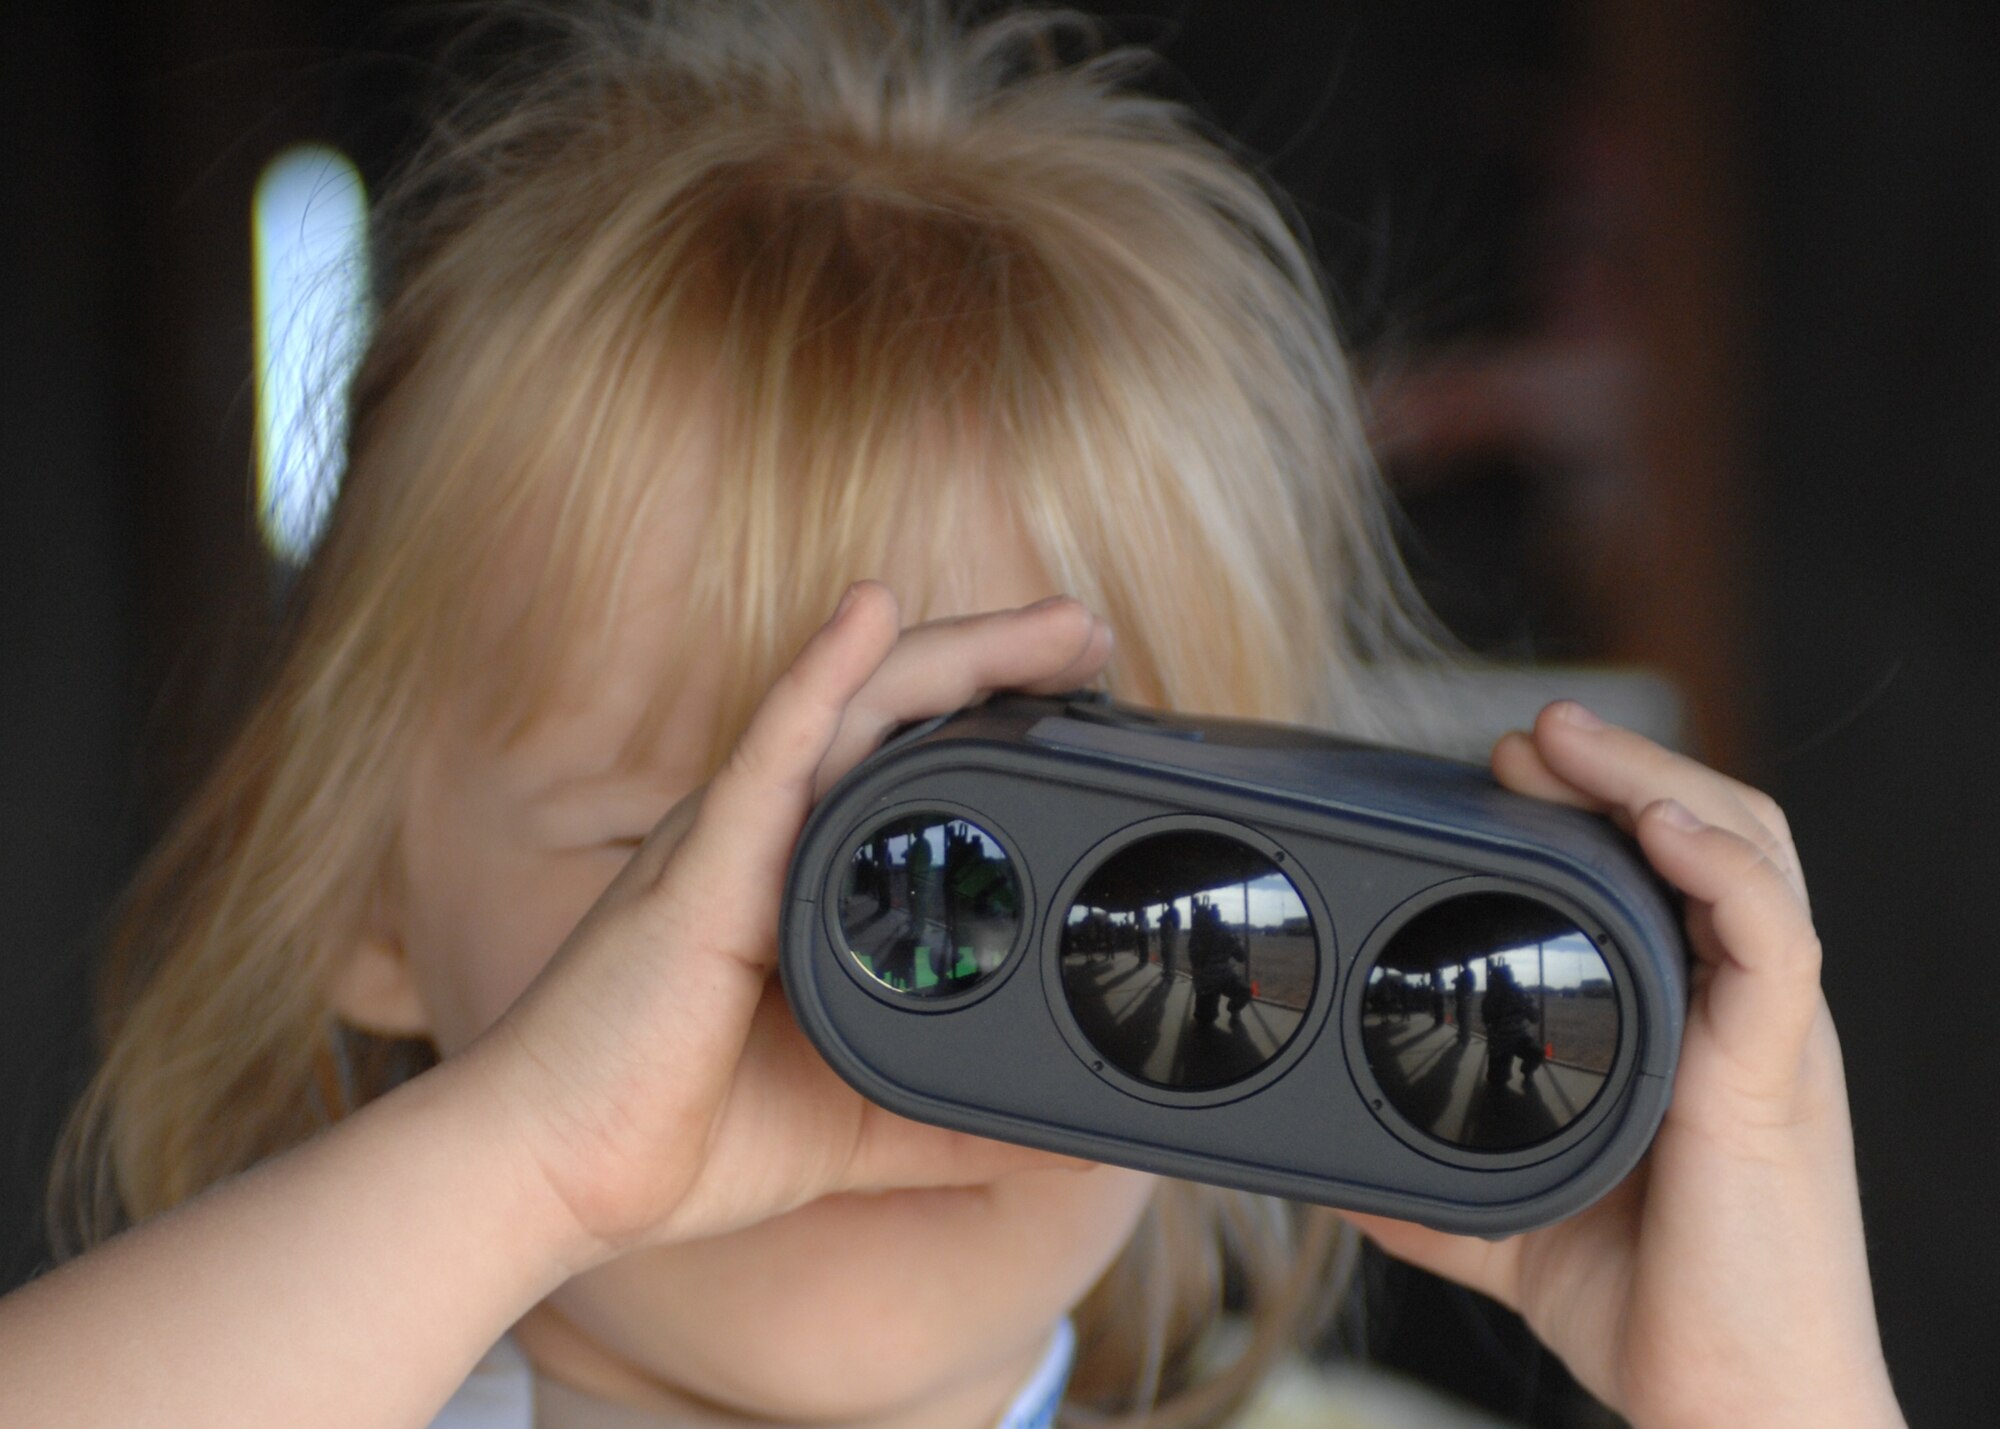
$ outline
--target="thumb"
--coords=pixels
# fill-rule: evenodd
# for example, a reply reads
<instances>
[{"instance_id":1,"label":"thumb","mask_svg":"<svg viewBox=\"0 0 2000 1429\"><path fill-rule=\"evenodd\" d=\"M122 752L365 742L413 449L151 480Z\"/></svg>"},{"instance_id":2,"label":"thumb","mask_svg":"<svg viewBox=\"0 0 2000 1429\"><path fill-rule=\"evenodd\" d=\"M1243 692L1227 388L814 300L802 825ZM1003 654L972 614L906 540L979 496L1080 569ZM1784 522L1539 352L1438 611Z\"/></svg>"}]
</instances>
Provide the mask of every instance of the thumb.
<instances>
[{"instance_id":1,"label":"thumb","mask_svg":"<svg viewBox=\"0 0 2000 1429\"><path fill-rule=\"evenodd\" d=\"M1477 1237L1454 1235L1405 1221L1343 1210L1340 1215L1391 1257L1478 1291L1513 1307L1520 1259L1520 1237L1494 1242Z\"/></svg>"}]
</instances>

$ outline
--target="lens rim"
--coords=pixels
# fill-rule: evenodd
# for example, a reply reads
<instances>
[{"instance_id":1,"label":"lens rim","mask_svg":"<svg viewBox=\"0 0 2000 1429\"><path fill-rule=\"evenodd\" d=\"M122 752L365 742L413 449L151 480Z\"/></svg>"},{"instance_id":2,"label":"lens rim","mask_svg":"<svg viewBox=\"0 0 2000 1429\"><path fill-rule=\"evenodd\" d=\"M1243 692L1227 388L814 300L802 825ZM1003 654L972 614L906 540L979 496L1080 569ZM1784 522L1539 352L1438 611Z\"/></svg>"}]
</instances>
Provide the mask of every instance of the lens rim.
<instances>
[{"instance_id":1,"label":"lens rim","mask_svg":"<svg viewBox=\"0 0 2000 1429\"><path fill-rule=\"evenodd\" d=\"M1430 886L1398 905L1380 920L1364 940L1345 982L1341 1025L1349 1070L1364 1104L1383 1127L1410 1148L1434 1160L1457 1167L1498 1171L1540 1164L1561 1155L1595 1134L1628 1100L1643 1037L1635 974L1620 941L1606 925L1608 920L1584 910L1576 898L1545 886L1506 876L1470 875ZM1553 1137L1524 1147L1502 1150L1460 1146L1430 1134L1403 1115L1373 1073L1363 1040L1361 1024L1366 981L1386 947L1409 922L1432 907L1450 899L1484 893L1502 893L1546 903L1591 939L1611 975L1620 1027L1619 1044L1605 1082L1581 1114Z\"/></svg>"},{"instance_id":2,"label":"lens rim","mask_svg":"<svg viewBox=\"0 0 2000 1429\"><path fill-rule=\"evenodd\" d=\"M1284 846L1257 828L1213 815L1171 814L1141 820L1115 831L1086 850L1057 885L1055 896L1042 906L1039 955L1044 991L1052 1020L1082 1065L1105 1083L1137 1099L1163 1106L1202 1107L1225 1105L1256 1094L1285 1075L1308 1054L1328 1022L1341 980L1338 936L1323 897L1301 863ZM1214 1088L1180 1089L1156 1085L1125 1072L1095 1046L1075 1016L1062 981L1060 942L1068 910L1085 883L1104 863L1130 845L1158 835L1190 831L1209 832L1233 838L1264 854L1289 880L1305 904L1317 935L1319 957L1311 999L1293 1038L1261 1068L1238 1081Z\"/></svg>"},{"instance_id":3,"label":"lens rim","mask_svg":"<svg viewBox=\"0 0 2000 1429\"><path fill-rule=\"evenodd\" d=\"M904 1013L934 1014L961 1010L990 996L1012 977L1022 962L1040 914L1033 876L1015 841L986 813L946 799L918 798L871 810L867 817L855 823L839 841L820 900L822 929L834 961L854 984L875 999ZM918 996L892 988L860 966L849 947L840 921L839 902L856 852L884 826L924 814L938 814L941 821L968 821L999 845L1020 885L1022 913L1000 965L961 991L935 996Z\"/></svg>"}]
</instances>

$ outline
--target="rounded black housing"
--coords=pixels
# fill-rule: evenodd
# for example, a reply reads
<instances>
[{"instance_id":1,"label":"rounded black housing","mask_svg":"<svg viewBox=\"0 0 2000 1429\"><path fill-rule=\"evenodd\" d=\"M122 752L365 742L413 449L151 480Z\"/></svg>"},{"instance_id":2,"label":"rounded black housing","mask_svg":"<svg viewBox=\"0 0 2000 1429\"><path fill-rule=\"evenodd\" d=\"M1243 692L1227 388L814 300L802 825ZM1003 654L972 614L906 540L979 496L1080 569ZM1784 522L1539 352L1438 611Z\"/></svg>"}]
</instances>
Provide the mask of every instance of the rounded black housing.
<instances>
[{"instance_id":1,"label":"rounded black housing","mask_svg":"<svg viewBox=\"0 0 2000 1429\"><path fill-rule=\"evenodd\" d=\"M1011 695L903 730L828 793L796 847L783 916L780 970L796 1018L831 1065L866 1097L913 1119L1148 1171L1404 1218L1458 1232L1505 1235L1572 1215L1617 1184L1643 1154L1665 1113L1686 1010L1685 954L1672 896L1607 820L1506 791L1474 765L1273 724L1169 715L1083 694L1055 699Z\"/></svg>"}]
</instances>

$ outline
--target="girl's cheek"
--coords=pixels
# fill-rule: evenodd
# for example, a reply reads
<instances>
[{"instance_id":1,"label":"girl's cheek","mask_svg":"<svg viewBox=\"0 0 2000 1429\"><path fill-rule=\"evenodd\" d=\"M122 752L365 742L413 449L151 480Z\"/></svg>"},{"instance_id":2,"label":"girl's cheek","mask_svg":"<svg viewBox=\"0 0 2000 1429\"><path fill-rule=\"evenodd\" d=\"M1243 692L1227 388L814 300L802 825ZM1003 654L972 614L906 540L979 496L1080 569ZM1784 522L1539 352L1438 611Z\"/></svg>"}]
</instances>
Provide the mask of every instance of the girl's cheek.
<instances>
[{"instance_id":1,"label":"girl's cheek","mask_svg":"<svg viewBox=\"0 0 2000 1429\"><path fill-rule=\"evenodd\" d=\"M472 880L421 923L410 949L433 1016L435 1039L443 1055L453 1054L498 1021L549 961L611 880L601 869L540 867L493 869L491 877Z\"/></svg>"}]
</instances>

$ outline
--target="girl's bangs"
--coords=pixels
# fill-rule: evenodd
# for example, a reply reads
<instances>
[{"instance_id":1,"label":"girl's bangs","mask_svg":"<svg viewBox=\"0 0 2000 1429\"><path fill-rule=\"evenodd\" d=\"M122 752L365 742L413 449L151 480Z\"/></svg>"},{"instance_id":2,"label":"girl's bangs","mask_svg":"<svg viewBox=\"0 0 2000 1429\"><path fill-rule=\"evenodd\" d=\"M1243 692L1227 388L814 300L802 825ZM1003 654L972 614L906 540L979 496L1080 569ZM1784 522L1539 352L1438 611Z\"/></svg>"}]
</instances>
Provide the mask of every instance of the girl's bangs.
<instances>
[{"instance_id":1,"label":"girl's bangs","mask_svg":"<svg viewBox=\"0 0 2000 1429\"><path fill-rule=\"evenodd\" d=\"M577 292L569 320L520 353L494 401L508 406L481 458L450 447L453 465L481 471L475 498L491 534L441 556L464 565L474 598L442 611L435 647L447 688L476 689L479 726L504 744L520 737L602 658L631 572L660 531L699 529L674 586L683 608L671 671L699 645L741 652L726 674L711 763L733 743L755 702L854 579L895 572L907 622L972 598L953 555L1021 481L999 482L997 470L1048 426L1047 413L1022 412L1024 393L1047 395L1047 303L1030 255L997 227L941 205L854 191L816 176L745 171L709 175L714 193L682 196L634 249L601 267L624 307ZM633 759L655 740L677 692L666 681L626 750Z\"/></svg>"}]
</instances>

